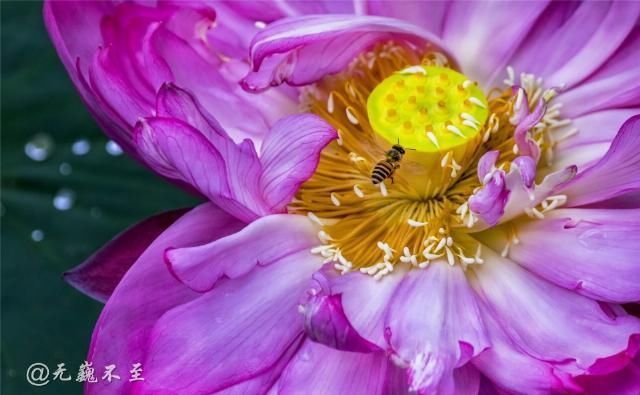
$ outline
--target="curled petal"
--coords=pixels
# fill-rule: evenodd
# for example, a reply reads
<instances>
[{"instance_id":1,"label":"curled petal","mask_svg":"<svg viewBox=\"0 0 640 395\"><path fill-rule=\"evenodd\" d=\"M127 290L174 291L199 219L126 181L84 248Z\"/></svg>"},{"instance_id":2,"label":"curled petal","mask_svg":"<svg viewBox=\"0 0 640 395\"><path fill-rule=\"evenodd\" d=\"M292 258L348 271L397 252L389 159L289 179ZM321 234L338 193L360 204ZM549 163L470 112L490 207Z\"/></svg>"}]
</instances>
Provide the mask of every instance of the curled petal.
<instances>
[{"instance_id":1,"label":"curled petal","mask_svg":"<svg viewBox=\"0 0 640 395\"><path fill-rule=\"evenodd\" d=\"M531 128L537 124L542 118L546 110L546 105L544 101L540 99L533 112L527 115L523 120L518 123L514 132L514 137L520 153L522 155L533 157L536 161L539 159L540 151L539 147L535 142L530 140L528 134Z\"/></svg>"},{"instance_id":2,"label":"curled petal","mask_svg":"<svg viewBox=\"0 0 640 395\"><path fill-rule=\"evenodd\" d=\"M320 152L328 143L337 138L337 132L319 116L306 114L286 117L276 123L266 136L262 147L260 159L263 167L263 171L260 183L262 192L270 211L275 212L282 212L293 197L301 184L314 174L320 158Z\"/></svg>"},{"instance_id":3,"label":"curled petal","mask_svg":"<svg viewBox=\"0 0 640 395\"><path fill-rule=\"evenodd\" d=\"M496 150L486 152L483 156L482 156L478 162L477 171L479 182L483 183L486 175L490 173L494 169L497 159L499 158L500 152Z\"/></svg>"},{"instance_id":4,"label":"curled petal","mask_svg":"<svg viewBox=\"0 0 640 395\"><path fill-rule=\"evenodd\" d=\"M562 192L569 196L569 205L578 206L613 198L620 195L640 189L640 156L636 153L640 152L640 114L626 121L614 139L607 153L599 161L589 168L581 172L572 180L564 186Z\"/></svg>"},{"instance_id":5,"label":"curled petal","mask_svg":"<svg viewBox=\"0 0 640 395\"><path fill-rule=\"evenodd\" d=\"M494 172L486 184L469 198L469 206L470 210L490 226L495 225L503 215L509 196L510 192L507 188L505 182L505 175L503 171L499 170Z\"/></svg>"},{"instance_id":6,"label":"curled petal","mask_svg":"<svg viewBox=\"0 0 640 395\"><path fill-rule=\"evenodd\" d=\"M415 45L422 45L428 42L437 47L444 48L439 39L431 33L409 23L384 17L343 15L316 15L283 19L271 24L265 29L257 34L252 43L251 56L253 71L244 78L242 83L246 90L258 91L287 82L295 86L305 85L316 81L327 75L336 73L344 69L354 58L377 42L394 38Z\"/></svg>"},{"instance_id":7,"label":"curled petal","mask_svg":"<svg viewBox=\"0 0 640 395\"><path fill-rule=\"evenodd\" d=\"M172 274L180 281L197 292L206 292L212 289L217 281L224 276L231 278L238 277L247 273L257 265L268 265L292 253L310 249L313 245L317 244L316 229L312 222L303 216L289 215L274 215L261 218L253 222L241 231L227 237L219 239L212 243L188 248L167 249L165 253L165 260Z\"/></svg>"},{"instance_id":8,"label":"curled petal","mask_svg":"<svg viewBox=\"0 0 640 395\"><path fill-rule=\"evenodd\" d=\"M308 299L302 306L305 322L305 330L307 335L311 340L328 346L335 349L339 350L355 352L365 352L382 351L379 347L361 337L349 322L344 313L342 306L341 295L328 295L310 294Z\"/></svg>"},{"instance_id":9,"label":"curled petal","mask_svg":"<svg viewBox=\"0 0 640 395\"><path fill-rule=\"evenodd\" d=\"M522 182L526 188L531 188L535 181L536 173L536 169L537 165L534 159L528 156L519 156L512 161L512 166L514 165L518 167Z\"/></svg>"},{"instance_id":10,"label":"curled petal","mask_svg":"<svg viewBox=\"0 0 640 395\"><path fill-rule=\"evenodd\" d=\"M154 240L172 224L188 211L187 209L180 209L159 214L146 219L132 226L119 234L87 259L80 265L64 273L64 279L75 288L93 298L105 303L126 272Z\"/></svg>"},{"instance_id":11,"label":"curled petal","mask_svg":"<svg viewBox=\"0 0 640 395\"><path fill-rule=\"evenodd\" d=\"M503 223L524 214L528 214L545 199L558 192L562 185L573 178L578 170L575 166L570 166L564 169L549 174L538 184L534 184L530 187L527 187L526 182L531 176L524 172L530 172L531 169L524 168L522 169L518 166L512 166L505 178L505 187L508 193L508 198L503 207L503 214L497 217L497 221L493 224ZM492 226L484 217L480 216L480 221L470 229L474 232L484 230ZM492 208L491 202L488 198L486 206Z\"/></svg>"}]
</instances>

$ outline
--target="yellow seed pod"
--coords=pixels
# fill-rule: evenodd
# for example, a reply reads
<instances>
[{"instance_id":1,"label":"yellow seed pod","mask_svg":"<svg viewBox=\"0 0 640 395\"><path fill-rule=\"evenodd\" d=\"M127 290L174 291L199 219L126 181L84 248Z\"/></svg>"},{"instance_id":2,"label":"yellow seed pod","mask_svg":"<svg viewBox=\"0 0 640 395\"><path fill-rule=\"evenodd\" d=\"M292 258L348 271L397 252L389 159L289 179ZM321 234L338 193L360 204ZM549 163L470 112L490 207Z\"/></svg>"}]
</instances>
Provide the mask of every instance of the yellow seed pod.
<instances>
[{"instance_id":1,"label":"yellow seed pod","mask_svg":"<svg viewBox=\"0 0 640 395\"><path fill-rule=\"evenodd\" d=\"M368 98L367 111L370 123L375 131L391 144L397 143L420 152L445 152L475 139L488 117L488 106L486 97L479 87L462 74L449 68L426 66L413 66L393 74L377 85Z\"/></svg>"}]
</instances>

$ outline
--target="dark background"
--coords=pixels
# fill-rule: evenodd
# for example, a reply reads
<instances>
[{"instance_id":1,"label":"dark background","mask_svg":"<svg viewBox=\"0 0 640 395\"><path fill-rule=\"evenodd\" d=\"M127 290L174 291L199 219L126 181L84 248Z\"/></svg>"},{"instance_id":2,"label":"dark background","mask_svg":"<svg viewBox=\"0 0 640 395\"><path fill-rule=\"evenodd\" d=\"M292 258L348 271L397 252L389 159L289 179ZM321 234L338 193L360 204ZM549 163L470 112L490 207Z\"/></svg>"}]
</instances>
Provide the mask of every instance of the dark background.
<instances>
[{"instance_id":1,"label":"dark background","mask_svg":"<svg viewBox=\"0 0 640 395\"><path fill-rule=\"evenodd\" d=\"M81 384L73 382L52 382L42 387L34 387L26 382L26 368L34 362L47 363L52 373L58 363L65 363L74 380L80 364L84 361L93 327L102 305L70 287L61 278L62 273L78 264L120 231L146 216L170 209L193 205L195 200L160 179L124 155L112 156L104 149L107 140L90 116L72 85L48 38L41 15L42 4L36 1L19 2L1 1L1 168L2 182L0 214L1 230L1 393L6 395L39 394L81 394ZM26 155L24 146L37 135L50 137L55 146L46 160L37 162ZM57 210L53 204L54 197L63 188L75 193L75 202L69 210ZM91 148L86 155L75 155L71 149L73 142L86 138ZM41 230L44 236L40 242L32 238L33 230ZM104 367L96 367L97 375Z\"/></svg>"}]
</instances>

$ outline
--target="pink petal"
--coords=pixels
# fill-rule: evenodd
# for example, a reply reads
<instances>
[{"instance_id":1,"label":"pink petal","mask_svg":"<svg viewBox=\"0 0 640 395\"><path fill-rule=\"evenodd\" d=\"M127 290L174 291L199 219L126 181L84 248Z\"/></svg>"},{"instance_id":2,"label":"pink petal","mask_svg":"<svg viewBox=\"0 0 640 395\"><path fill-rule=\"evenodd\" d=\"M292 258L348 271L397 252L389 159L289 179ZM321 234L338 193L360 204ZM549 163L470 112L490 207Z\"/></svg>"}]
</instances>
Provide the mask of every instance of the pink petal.
<instances>
[{"instance_id":1,"label":"pink petal","mask_svg":"<svg viewBox=\"0 0 640 395\"><path fill-rule=\"evenodd\" d=\"M579 49L571 58L564 61L561 67L556 68L550 76L546 79L549 86L558 86L565 84L572 86L591 74L612 57L615 52L629 35L640 17L640 4L628 3L624 2L620 3L612 2L603 20L593 24L597 26L596 31L585 33L585 22L586 18L582 18L579 28L571 32L562 32L566 36L581 37L583 41ZM602 10L595 4L590 4L590 13L598 13L602 14ZM561 46L558 48L567 48L567 46ZM550 39L549 43L554 42Z\"/></svg>"},{"instance_id":2,"label":"pink petal","mask_svg":"<svg viewBox=\"0 0 640 395\"><path fill-rule=\"evenodd\" d=\"M573 180L566 184L562 192L569 196L568 204L572 206L579 206L608 199L637 190L640 186L640 158L637 154L640 149L640 116L634 116L624 123L604 157L592 166L578 174Z\"/></svg>"},{"instance_id":3,"label":"pink petal","mask_svg":"<svg viewBox=\"0 0 640 395\"><path fill-rule=\"evenodd\" d=\"M258 91L287 82L295 86L305 85L316 81L329 74L334 74L344 69L355 57L375 43L393 38L420 46L428 42L438 47L443 47L437 37L425 30L405 22L383 17L361 17L349 15L316 15L302 17L288 18L275 22L256 35L252 43L251 52L253 71L242 81L245 88L254 91Z\"/></svg>"},{"instance_id":4,"label":"pink petal","mask_svg":"<svg viewBox=\"0 0 640 395\"><path fill-rule=\"evenodd\" d=\"M307 251L319 242L316 235L317 229L306 217L293 215L271 215L256 220L241 231L227 237L219 239L209 244L186 248L168 249L164 255L169 268L176 278L192 289L199 292L206 292L212 289L216 282L223 276L234 278L245 274L251 270L257 265L268 265L286 256L296 252Z\"/></svg>"},{"instance_id":5,"label":"pink petal","mask_svg":"<svg viewBox=\"0 0 640 395\"><path fill-rule=\"evenodd\" d=\"M87 358L97 366L104 366L113 363L120 367L125 368L136 362L142 362L147 351L147 342L152 326L168 310L194 299L199 296L173 278L162 263L164 250L170 246L188 246L201 244L225 236L238 230L244 225L212 204L208 203L197 207L180 218L155 240L137 260L125 275L107 302L96 325ZM103 381L86 385L87 394L104 393L130 393L130 385L127 380L109 382Z\"/></svg>"},{"instance_id":6,"label":"pink petal","mask_svg":"<svg viewBox=\"0 0 640 395\"><path fill-rule=\"evenodd\" d=\"M558 96L558 101L563 103L562 112L564 116L574 118L591 112L617 108L640 106L640 71L637 65L638 42L640 42L640 27L636 26L613 56L599 69L576 87ZM634 3L629 9L628 18L638 14L638 4ZM628 24L629 20L625 18L622 24ZM621 5L629 6L629 3L621 3Z\"/></svg>"},{"instance_id":7,"label":"pink petal","mask_svg":"<svg viewBox=\"0 0 640 395\"><path fill-rule=\"evenodd\" d=\"M428 269L408 271L393 295L385 320L387 341L397 357L410 367L411 388L429 393L434 392L449 394L455 394L454 369L463 366L473 357L489 346L481 316L472 289L469 287L462 268L458 266L449 266L445 261L439 261L430 265Z\"/></svg>"},{"instance_id":8,"label":"pink petal","mask_svg":"<svg viewBox=\"0 0 640 395\"><path fill-rule=\"evenodd\" d=\"M504 214L504 210L509 198L510 193L505 184L505 175L503 171L499 170L494 172L488 181L476 192L469 198L469 207L472 212L479 217L482 221L490 226L496 225Z\"/></svg>"},{"instance_id":9,"label":"pink petal","mask_svg":"<svg viewBox=\"0 0 640 395\"><path fill-rule=\"evenodd\" d=\"M263 167L263 174L261 178L261 190L272 212L282 212L289 203L301 184L313 175L320 158L320 152L326 145L337 137L336 131L320 117L309 115L298 115L284 118L276 123L267 135L263 143L260 159Z\"/></svg>"},{"instance_id":10,"label":"pink petal","mask_svg":"<svg viewBox=\"0 0 640 395\"><path fill-rule=\"evenodd\" d=\"M450 6L450 2L438 1L431 1L426 4L420 1L399 1L371 0L364 3L368 15L384 16L407 21L423 28L438 36L440 36L445 24L447 12Z\"/></svg>"},{"instance_id":11,"label":"pink petal","mask_svg":"<svg viewBox=\"0 0 640 395\"><path fill-rule=\"evenodd\" d=\"M155 171L167 177L184 181L194 187L221 207L244 221L250 221L261 215L269 213L259 196L254 195L258 188L249 182L243 187L239 179L240 175L227 173L227 163L236 163L240 170L249 168L251 172L259 172L260 164L249 139L235 151L236 156L230 155L227 159L197 130L177 119L161 118L149 118L138 123L135 133L135 140L140 154ZM251 181L250 172L247 181Z\"/></svg>"},{"instance_id":12,"label":"pink petal","mask_svg":"<svg viewBox=\"0 0 640 395\"><path fill-rule=\"evenodd\" d=\"M295 340L282 354L278 360L267 370L246 380L233 385L217 392L216 395L238 395L261 394L267 394L275 388L282 373L289 363L305 342L305 338L301 333Z\"/></svg>"},{"instance_id":13,"label":"pink petal","mask_svg":"<svg viewBox=\"0 0 640 395\"><path fill-rule=\"evenodd\" d=\"M379 347L363 338L351 324L345 314L342 302L342 295L338 294L330 295L330 289L326 287L330 280L326 276L336 277L335 269L328 263L322 270L314 274L312 285L307 291L308 296L300 306L305 319L305 331L310 340L323 344L335 349L356 352L371 352L382 351Z\"/></svg>"},{"instance_id":14,"label":"pink petal","mask_svg":"<svg viewBox=\"0 0 640 395\"><path fill-rule=\"evenodd\" d=\"M493 170L496 164L496 162L500 155L500 151L494 150L485 153L478 162L477 171L478 178L480 182L484 181L485 176Z\"/></svg>"},{"instance_id":15,"label":"pink petal","mask_svg":"<svg viewBox=\"0 0 640 395\"><path fill-rule=\"evenodd\" d=\"M403 374L402 370L389 361L384 353L359 353L338 351L307 340L295 357L288 365L277 384L277 393L290 394L299 393L371 395L380 394L398 394L407 393L406 380L404 383L395 377Z\"/></svg>"},{"instance_id":16,"label":"pink petal","mask_svg":"<svg viewBox=\"0 0 640 395\"><path fill-rule=\"evenodd\" d=\"M597 302L566 289L557 286L536 276L509 260L500 257L489 248L482 253L486 263L476 269L473 284L489 311L515 347L533 358L554 363L560 369L571 374L581 374L598 370L599 374L618 369L627 362L623 357L628 353L635 352L631 339L634 334L640 333L640 320L620 312L616 315L605 312L604 307ZM543 244L537 248L546 248Z\"/></svg>"},{"instance_id":17,"label":"pink petal","mask_svg":"<svg viewBox=\"0 0 640 395\"><path fill-rule=\"evenodd\" d=\"M552 363L531 356L519 349L517 343L511 340L491 312L484 310L483 315L489 334L491 346L473 359L473 364L486 376L497 385L510 393L524 393L534 395L545 395L551 393L567 393L571 390L580 389L569 374L563 371Z\"/></svg>"},{"instance_id":18,"label":"pink petal","mask_svg":"<svg viewBox=\"0 0 640 395\"><path fill-rule=\"evenodd\" d=\"M64 279L75 288L98 301L105 303L126 272L154 240L185 213L187 209L180 209L159 214L146 219L130 227L117 235L105 245L88 258L80 265L64 273Z\"/></svg>"},{"instance_id":19,"label":"pink petal","mask_svg":"<svg viewBox=\"0 0 640 395\"><path fill-rule=\"evenodd\" d=\"M211 393L262 374L277 364L282 354L296 342L303 329L303 322L297 307L311 275L320 265L319 258L310 258L307 251L301 251L284 257L270 265L257 267L245 276L223 282L211 291L192 301L177 307L164 314L156 323L149 341L149 351L144 362L145 370L145 380L143 386L145 393L164 390L171 390L183 393Z\"/></svg>"},{"instance_id":20,"label":"pink petal","mask_svg":"<svg viewBox=\"0 0 640 395\"><path fill-rule=\"evenodd\" d=\"M510 193L509 198L504 210L504 215L500 218L500 223L503 223L526 213L526 210L533 208L540 204L544 199L552 195L558 191L561 185L572 179L578 170L574 165L555 172L547 174L540 183L528 187L527 184L531 175L532 169L525 166L521 168L517 166L518 162L516 162L516 166L512 165L510 170L506 177L506 186ZM476 226L474 230L483 228Z\"/></svg>"},{"instance_id":21,"label":"pink petal","mask_svg":"<svg viewBox=\"0 0 640 395\"><path fill-rule=\"evenodd\" d=\"M445 43L459 59L462 71L471 78L480 82L483 87L490 88L495 85L495 80L503 75L508 61L518 47L525 39L529 30L546 7L547 2L522 2L514 3L492 2L460 2L452 3L447 12L442 36Z\"/></svg>"},{"instance_id":22,"label":"pink petal","mask_svg":"<svg viewBox=\"0 0 640 395\"><path fill-rule=\"evenodd\" d=\"M640 209L614 210L580 209L557 209L547 214L544 220L535 220L518 223L516 229L519 243L510 245L509 257L527 269L556 284L595 299L618 303L640 301L640 264L636 261L640 250ZM501 232L499 238L497 232L491 237L494 249L501 249L508 239Z\"/></svg>"},{"instance_id":23,"label":"pink petal","mask_svg":"<svg viewBox=\"0 0 640 395\"><path fill-rule=\"evenodd\" d=\"M577 379L580 384L584 389L586 395L637 395L640 391L640 360L636 357L635 361L631 363L625 368L619 371L607 375L597 376L584 376Z\"/></svg>"},{"instance_id":24,"label":"pink petal","mask_svg":"<svg viewBox=\"0 0 640 395\"><path fill-rule=\"evenodd\" d=\"M385 317L391 297L404 276L402 271L397 271L377 281L370 276L359 272L353 272L331 278L326 286L333 295L342 295L341 301L344 314L360 336L381 348L386 349L387 343L385 337ZM313 277L318 280L318 273Z\"/></svg>"},{"instance_id":25,"label":"pink petal","mask_svg":"<svg viewBox=\"0 0 640 395\"><path fill-rule=\"evenodd\" d=\"M581 116L572 120L572 124L554 134L557 139L571 132L574 127L578 132L570 137L559 141L554 149L554 159L551 168L555 170L571 165L577 165L580 170L591 166L607 152L611 142L626 120L640 112L640 108L631 108L600 111Z\"/></svg>"}]
</instances>

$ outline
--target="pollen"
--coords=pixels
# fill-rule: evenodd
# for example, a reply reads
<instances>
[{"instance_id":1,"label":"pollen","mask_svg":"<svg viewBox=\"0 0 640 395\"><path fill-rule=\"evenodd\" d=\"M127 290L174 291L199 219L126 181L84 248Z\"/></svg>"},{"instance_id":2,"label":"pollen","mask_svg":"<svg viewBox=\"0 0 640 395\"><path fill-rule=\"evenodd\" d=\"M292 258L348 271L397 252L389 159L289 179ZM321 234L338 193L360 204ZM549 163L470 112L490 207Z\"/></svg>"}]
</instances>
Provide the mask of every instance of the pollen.
<instances>
[{"instance_id":1,"label":"pollen","mask_svg":"<svg viewBox=\"0 0 640 395\"><path fill-rule=\"evenodd\" d=\"M464 75L450 68L434 66L411 66L392 74L375 86L367 101L367 113L372 129L391 144L399 142L404 146L423 152L445 152L451 149L471 142L478 134L481 126L486 121L489 113L487 100L481 89ZM425 133L413 133L413 131L429 130L433 136ZM439 111L428 111L433 108Z\"/></svg>"}]
</instances>

